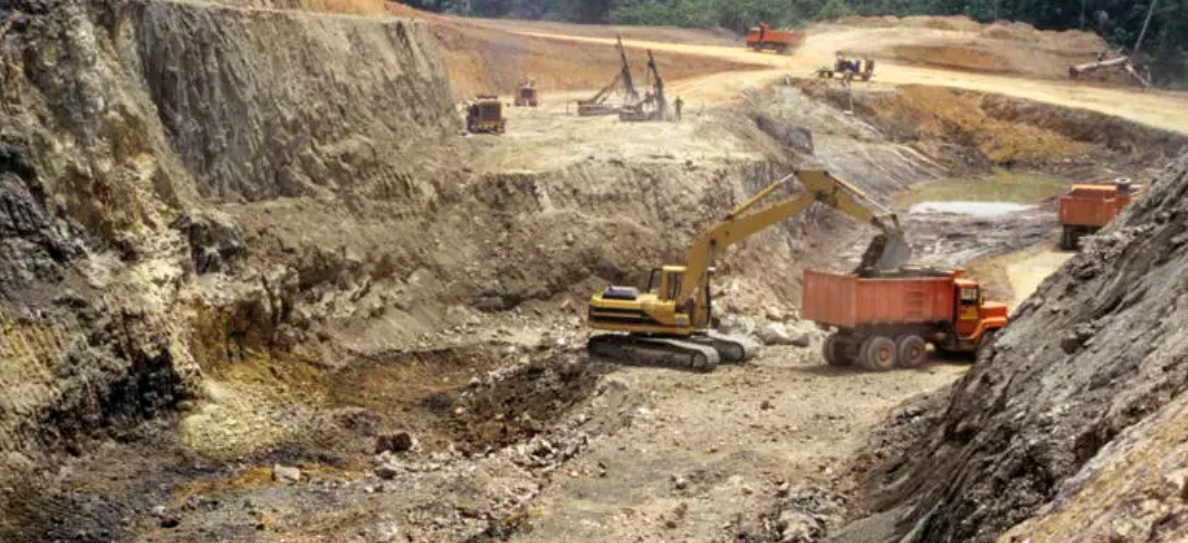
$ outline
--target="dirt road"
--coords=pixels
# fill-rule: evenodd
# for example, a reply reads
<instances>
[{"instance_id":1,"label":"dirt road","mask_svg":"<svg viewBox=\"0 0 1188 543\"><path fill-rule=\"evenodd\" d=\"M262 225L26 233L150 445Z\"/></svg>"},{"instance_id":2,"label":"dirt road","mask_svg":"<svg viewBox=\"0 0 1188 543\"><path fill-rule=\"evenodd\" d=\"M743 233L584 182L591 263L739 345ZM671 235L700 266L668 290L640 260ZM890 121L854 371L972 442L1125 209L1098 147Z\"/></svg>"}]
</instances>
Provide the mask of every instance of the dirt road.
<instances>
[{"instance_id":1,"label":"dirt road","mask_svg":"<svg viewBox=\"0 0 1188 543\"><path fill-rule=\"evenodd\" d=\"M1188 134L1188 94L1159 91L1142 92L1052 80L1043 80L921 67L883 62L878 67L875 78L881 83L934 85L1001 94L1069 107L1081 108L1117 116L1151 126ZM673 93L708 102L716 102L737 97L737 90L766 84L790 74L794 77L810 77L817 66L832 64L834 52L859 43L869 47L862 30L852 29L811 35L806 45L793 56L755 53L740 47L634 40L623 40L628 47L651 49L655 51L704 56L743 63L769 65L769 70L721 73L679 82L673 85ZM523 31L522 35L551 39L614 45L614 39ZM927 32L921 31L920 39L927 38Z\"/></svg>"},{"instance_id":2,"label":"dirt road","mask_svg":"<svg viewBox=\"0 0 1188 543\"><path fill-rule=\"evenodd\" d=\"M811 486L829 487L843 475L845 461L866 441L870 429L894 406L913 396L942 387L966 371L966 364L944 363L918 370L876 374L822 366L816 349L770 348L760 359L743 367L722 367L712 374L692 374L660 369L625 367L608 376L603 387L628 389L646 394L650 402L636 410L632 425L592 442L583 454L562 469L533 505L532 528L516 535L514 542L596 541L654 542L735 540L741 519L755 517L777 499L781 482L792 485L791 494Z\"/></svg>"},{"instance_id":3,"label":"dirt road","mask_svg":"<svg viewBox=\"0 0 1188 543\"><path fill-rule=\"evenodd\" d=\"M1021 256L1017 261L1007 264L1006 269L1007 276L1014 296L1011 307L1017 307L1037 290L1040 283L1076 254L1072 252L1058 251L1050 249L1045 249L1033 254L1029 253Z\"/></svg>"}]
</instances>

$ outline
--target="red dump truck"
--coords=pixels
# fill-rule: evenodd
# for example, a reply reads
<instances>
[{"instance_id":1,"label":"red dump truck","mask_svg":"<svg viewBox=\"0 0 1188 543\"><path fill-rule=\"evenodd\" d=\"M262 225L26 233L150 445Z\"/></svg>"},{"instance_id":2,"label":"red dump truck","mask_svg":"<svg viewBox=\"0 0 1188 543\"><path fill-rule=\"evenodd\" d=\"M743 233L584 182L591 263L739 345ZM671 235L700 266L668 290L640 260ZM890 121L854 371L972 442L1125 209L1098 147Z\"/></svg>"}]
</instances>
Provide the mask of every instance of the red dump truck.
<instances>
[{"instance_id":1,"label":"red dump truck","mask_svg":"<svg viewBox=\"0 0 1188 543\"><path fill-rule=\"evenodd\" d=\"M1002 303L984 301L979 283L963 277L964 270L905 269L872 277L808 270L804 271L802 316L823 327L837 330L826 339L823 349L825 360L832 365L849 365L855 363L874 371L918 367L926 360L928 342L941 352L978 352L1008 320L1007 306Z\"/></svg>"},{"instance_id":2,"label":"red dump truck","mask_svg":"<svg viewBox=\"0 0 1188 543\"><path fill-rule=\"evenodd\" d=\"M750 29L746 38L746 43L748 47L755 51L772 50L781 54L788 54L805 41L804 33L773 30L765 23L760 23L759 26Z\"/></svg>"},{"instance_id":3,"label":"red dump truck","mask_svg":"<svg viewBox=\"0 0 1188 543\"><path fill-rule=\"evenodd\" d=\"M1135 198L1141 193L1141 188L1135 186L1127 179L1119 179L1115 181L1075 184L1059 200L1059 217L1063 230L1060 247L1066 250L1076 250L1079 246L1080 238L1087 234L1092 234L1109 223Z\"/></svg>"}]
</instances>

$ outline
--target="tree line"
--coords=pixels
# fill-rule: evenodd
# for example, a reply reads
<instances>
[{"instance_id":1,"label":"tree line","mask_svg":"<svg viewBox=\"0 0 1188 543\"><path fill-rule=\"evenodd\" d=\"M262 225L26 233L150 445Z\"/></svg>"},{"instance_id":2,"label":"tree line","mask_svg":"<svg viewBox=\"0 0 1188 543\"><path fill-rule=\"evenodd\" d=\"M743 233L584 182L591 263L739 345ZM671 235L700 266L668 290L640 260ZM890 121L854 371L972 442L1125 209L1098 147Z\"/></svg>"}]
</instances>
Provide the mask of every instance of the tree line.
<instances>
[{"instance_id":1,"label":"tree line","mask_svg":"<svg viewBox=\"0 0 1188 543\"><path fill-rule=\"evenodd\" d=\"M965 15L982 22L1008 20L1025 22L1044 30L1082 29L1098 32L1119 52L1132 55L1137 47L1139 60L1148 65L1157 85L1188 88L1188 0L411 0L405 3L422 9L484 17L510 17L600 24L661 25L703 28L726 28L740 33L762 21L778 27L801 27L809 22L851 16Z\"/></svg>"}]
</instances>

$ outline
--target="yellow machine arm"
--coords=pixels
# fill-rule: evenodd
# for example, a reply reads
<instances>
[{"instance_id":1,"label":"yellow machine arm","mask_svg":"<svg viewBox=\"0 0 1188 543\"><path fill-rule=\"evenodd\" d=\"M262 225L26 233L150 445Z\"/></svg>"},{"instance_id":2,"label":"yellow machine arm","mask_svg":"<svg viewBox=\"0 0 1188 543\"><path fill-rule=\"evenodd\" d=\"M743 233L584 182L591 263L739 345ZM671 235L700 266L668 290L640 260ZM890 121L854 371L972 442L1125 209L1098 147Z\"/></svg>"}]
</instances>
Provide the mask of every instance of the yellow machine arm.
<instances>
[{"instance_id":1,"label":"yellow machine arm","mask_svg":"<svg viewBox=\"0 0 1188 543\"><path fill-rule=\"evenodd\" d=\"M705 232L687 254L684 275L679 295L674 300L676 307L682 307L699 295L703 298L707 291L704 284L708 279L707 272L716 253L787 217L800 213L816 202L832 207L862 222L871 224L882 230L887 239L878 263L880 268L889 268L901 265L907 261L910 254L896 215L876 203L855 186L823 170L801 170L773 183L729 214L720 222ZM768 197L794 176L799 179L807 192L780 201L754 212L746 212Z\"/></svg>"}]
</instances>

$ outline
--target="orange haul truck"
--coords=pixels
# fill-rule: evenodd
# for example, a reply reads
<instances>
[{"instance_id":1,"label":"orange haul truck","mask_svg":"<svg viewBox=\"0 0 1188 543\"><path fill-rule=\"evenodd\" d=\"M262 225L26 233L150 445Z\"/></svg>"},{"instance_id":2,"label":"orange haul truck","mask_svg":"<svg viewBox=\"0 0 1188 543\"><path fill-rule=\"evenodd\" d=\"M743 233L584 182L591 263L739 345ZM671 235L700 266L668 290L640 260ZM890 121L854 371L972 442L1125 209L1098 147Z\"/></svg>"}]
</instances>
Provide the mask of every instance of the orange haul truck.
<instances>
[{"instance_id":1,"label":"orange haul truck","mask_svg":"<svg viewBox=\"0 0 1188 543\"><path fill-rule=\"evenodd\" d=\"M1066 250L1076 250L1079 246L1080 239L1083 235L1092 234L1109 223L1135 198L1141 193L1141 188L1135 188L1128 179L1121 179L1111 182L1074 184L1068 192L1059 199L1059 218L1063 228L1060 246Z\"/></svg>"},{"instance_id":2,"label":"orange haul truck","mask_svg":"<svg viewBox=\"0 0 1188 543\"><path fill-rule=\"evenodd\" d=\"M829 336L823 347L824 358L830 365L849 365L856 362L867 369L878 371L919 367L927 357L927 342L942 352L976 352L989 343L995 333L1008 323L1007 306L1002 303L983 301L980 284L963 277L963 270L906 269L899 272L871 277L806 270L804 274L802 316L824 327L833 327L838 330Z\"/></svg>"},{"instance_id":3,"label":"orange haul truck","mask_svg":"<svg viewBox=\"0 0 1188 543\"><path fill-rule=\"evenodd\" d=\"M746 40L746 45L754 51L772 50L781 54L789 53L805 41L805 34L797 32L785 32L771 29L766 23L760 23L759 26L750 28Z\"/></svg>"}]
</instances>

